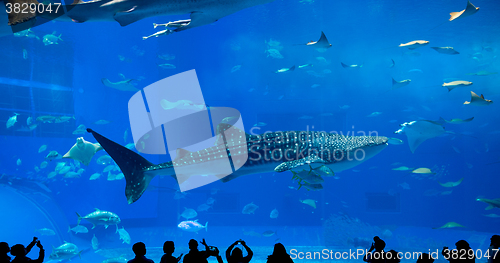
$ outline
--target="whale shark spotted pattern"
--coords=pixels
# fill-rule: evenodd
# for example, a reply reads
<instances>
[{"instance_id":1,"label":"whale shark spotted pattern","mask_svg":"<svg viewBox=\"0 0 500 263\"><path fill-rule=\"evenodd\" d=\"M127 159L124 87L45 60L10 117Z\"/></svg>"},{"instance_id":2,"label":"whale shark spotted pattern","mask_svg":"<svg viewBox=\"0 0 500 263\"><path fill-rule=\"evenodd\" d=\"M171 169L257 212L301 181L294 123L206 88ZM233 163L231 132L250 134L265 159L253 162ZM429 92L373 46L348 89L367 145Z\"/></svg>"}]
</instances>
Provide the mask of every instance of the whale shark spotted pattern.
<instances>
[{"instance_id":1,"label":"whale shark spotted pattern","mask_svg":"<svg viewBox=\"0 0 500 263\"><path fill-rule=\"evenodd\" d=\"M176 158L172 161L155 165L136 153L110 140L91 129L87 129L113 159L125 175L126 183L125 193L129 204L137 201L144 192L152 178L157 175L168 175L178 180L179 183L189 183L189 177L202 174L215 176L206 165L202 165L203 170L197 170L197 164L211 164L215 167L217 162L222 159L221 151L227 152L238 163L238 154L248 154L248 158L241 168L231 174L220 179L223 183L244 175L271 172L282 172L313 163L317 163L327 166L334 172L342 171L353 167L376 155L387 146L388 138L381 136L347 136L323 132L299 131L277 132L266 133L262 135L251 135L230 125L222 123L217 126L217 140L216 145L196 152L192 152L182 149L178 149ZM175 174L174 167L183 167L184 174ZM225 136L224 131L232 127L235 133ZM246 149L240 144L244 135L246 139ZM242 165L234 162L235 167Z\"/></svg>"}]
</instances>

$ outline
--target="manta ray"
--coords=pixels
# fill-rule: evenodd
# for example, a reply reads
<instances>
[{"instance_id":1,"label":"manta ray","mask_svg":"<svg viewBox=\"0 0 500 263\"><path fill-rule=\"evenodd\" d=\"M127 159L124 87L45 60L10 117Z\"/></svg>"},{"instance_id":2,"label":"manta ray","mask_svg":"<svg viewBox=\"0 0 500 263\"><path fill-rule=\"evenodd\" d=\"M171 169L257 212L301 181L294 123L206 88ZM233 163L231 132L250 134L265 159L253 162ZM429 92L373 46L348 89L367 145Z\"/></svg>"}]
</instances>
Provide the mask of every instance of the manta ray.
<instances>
[{"instance_id":1,"label":"manta ray","mask_svg":"<svg viewBox=\"0 0 500 263\"><path fill-rule=\"evenodd\" d=\"M397 89L408 85L412 82L410 81L412 80L408 79L400 81L393 80L395 79L393 77L392 79L392 89Z\"/></svg>"},{"instance_id":2,"label":"manta ray","mask_svg":"<svg viewBox=\"0 0 500 263\"><path fill-rule=\"evenodd\" d=\"M475 7L469 0L465 9L459 12L451 12L449 21L453 21L453 20L466 17L476 13L478 10L479 12L479 7Z\"/></svg>"},{"instance_id":3,"label":"manta ray","mask_svg":"<svg viewBox=\"0 0 500 263\"><path fill-rule=\"evenodd\" d=\"M388 138L381 136L345 136L331 133L307 131L271 132L260 135L250 135L235 127L225 123L219 123L216 130L217 139L214 146L194 152L178 148L175 160L156 165L150 162L140 155L103 136L91 129L87 129L95 138L121 169L126 179L125 193L129 205L138 200L147 188L151 179L158 175L165 175L173 177L181 184L187 182L191 176L208 175L216 175L221 171L215 167L228 159L221 158L221 150L229 152L234 165L238 165L239 169L225 177L219 178L223 183L244 175L271 172L283 172L313 164L323 165L336 172L352 168L376 155L388 145ZM353 158L353 153L362 154L364 158ZM248 157L244 163L240 163L241 157L247 155ZM183 174L176 174L175 171L184 171ZM224 133L231 128L231 134Z\"/></svg>"},{"instance_id":4,"label":"manta ray","mask_svg":"<svg viewBox=\"0 0 500 263\"><path fill-rule=\"evenodd\" d=\"M430 47L439 53L453 55L461 54L452 48L454 47Z\"/></svg>"},{"instance_id":5,"label":"manta ray","mask_svg":"<svg viewBox=\"0 0 500 263\"><path fill-rule=\"evenodd\" d=\"M86 2L79 0L75 0L72 5L61 6L57 11L37 13L25 12L15 13L13 12L8 15L9 25L16 25L29 22L33 24L33 20L37 17L41 17L46 19L62 21L71 21L79 23L91 21L116 21L122 26L126 26L147 17L191 14L189 22L181 23L172 22L172 25L179 26L171 31L177 32L213 23L219 19L244 9L254 6L271 2L275 0L220 0L216 1L210 0L141 0L94 0ZM35 0L4 0L8 3L15 4L21 4L25 3L29 4L42 5ZM37 9L42 10L42 6Z\"/></svg>"},{"instance_id":6,"label":"manta ray","mask_svg":"<svg viewBox=\"0 0 500 263\"><path fill-rule=\"evenodd\" d=\"M426 120L421 120L417 121L414 121L401 124L402 128L394 133L401 134L406 134L411 152L414 153L420 144L429 139L440 136L446 132L444 128L440 123L432 121Z\"/></svg>"},{"instance_id":7,"label":"manta ray","mask_svg":"<svg viewBox=\"0 0 500 263\"><path fill-rule=\"evenodd\" d=\"M478 95L472 91L471 91L471 101L466 101L462 104L470 105L481 106L485 106L489 105L494 102L492 100L488 100L484 98L483 94L480 95L482 96L478 96Z\"/></svg>"},{"instance_id":8,"label":"manta ray","mask_svg":"<svg viewBox=\"0 0 500 263\"><path fill-rule=\"evenodd\" d=\"M139 89L134 86L131 82L135 80L133 79L126 79L116 82L112 83L109 79L105 78L102 78L101 81L105 86L118 90L123 91L139 91Z\"/></svg>"},{"instance_id":9,"label":"manta ray","mask_svg":"<svg viewBox=\"0 0 500 263\"><path fill-rule=\"evenodd\" d=\"M455 222L449 222L444 225L440 227L432 228L435 229L451 228L460 227L466 227Z\"/></svg>"},{"instance_id":10,"label":"manta ray","mask_svg":"<svg viewBox=\"0 0 500 263\"><path fill-rule=\"evenodd\" d=\"M78 139L77 137L77 142L72 147L62 158L69 158L80 161L83 164L88 166L92 158L95 154L98 151L103 149L100 145L95 143L91 143L87 141L85 141L83 137L79 137Z\"/></svg>"},{"instance_id":11,"label":"manta ray","mask_svg":"<svg viewBox=\"0 0 500 263\"><path fill-rule=\"evenodd\" d=\"M449 92L454 89L460 86L468 86L473 84L472 82L459 80L458 81L454 81L446 83L443 83L442 86L447 88Z\"/></svg>"}]
</instances>

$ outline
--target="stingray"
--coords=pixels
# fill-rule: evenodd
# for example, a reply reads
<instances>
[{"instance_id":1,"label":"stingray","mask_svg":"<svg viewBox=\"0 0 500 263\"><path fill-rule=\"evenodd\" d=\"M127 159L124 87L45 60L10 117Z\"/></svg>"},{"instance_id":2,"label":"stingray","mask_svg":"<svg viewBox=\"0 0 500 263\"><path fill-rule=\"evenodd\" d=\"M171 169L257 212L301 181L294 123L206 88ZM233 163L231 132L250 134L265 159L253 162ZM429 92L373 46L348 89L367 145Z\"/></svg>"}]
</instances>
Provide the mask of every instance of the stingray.
<instances>
[{"instance_id":1,"label":"stingray","mask_svg":"<svg viewBox=\"0 0 500 263\"><path fill-rule=\"evenodd\" d=\"M392 78L392 89L397 89L405 86L411 83L411 80L409 79L404 80L400 81L397 81Z\"/></svg>"},{"instance_id":2,"label":"stingray","mask_svg":"<svg viewBox=\"0 0 500 263\"><path fill-rule=\"evenodd\" d=\"M78 139L77 137L77 142L71 148L63 157L64 158L70 158L79 161L85 165L89 165L90 162L93 156L94 156L96 152L103 149L98 143L92 143L85 141L83 137L79 137Z\"/></svg>"},{"instance_id":3,"label":"stingray","mask_svg":"<svg viewBox=\"0 0 500 263\"><path fill-rule=\"evenodd\" d=\"M430 47L439 53L443 54L447 54L452 55L461 54L452 48L454 47Z\"/></svg>"},{"instance_id":4,"label":"stingray","mask_svg":"<svg viewBox=\"0 0 500 263\"><path fill-rule=\"evenodd\" d=\"M459 80L458 81L454 81L446 83L443 83L442 86L447 88L449 92L454 89L460 86L468 86L473 84L472 82Z\"/></svg>"},{"instance_id":5,"label":"stingray","mask_svg":"<svg viewBox=\"0 0 500 263\"><path fill-rule=\"evenodd\" d=\"M356 64L352 65L348 65L341 62L342 67L345 68L360 68L364 65L358 65Z\"/></svg>"},{"instance_id":6,"label":"stingray","mask_svg":"<svg viewBox=\"0 0 500 263\"><path fill-rule=\"evenodd\" d=\"M459 12L451 12L449 21L452 21L456 19L466 17L471 15L475 13L479 10L479 7L476 8L469 0L465 9Z\"/></svg>"},{"instance_id":7,"label":"stingray","mask_svg":"<svg viewBox=\"0 0 500 263\"><path fill-rule=\"evenodd\" d=\"M401 124L402 128L394 133L402 134L400 133L406 134L411 152L414 153L416 149L420 144L429 139L434 138L446 133L444 127L440 124L436 122L427 120L420 120Z\"/></svg>"},{"instance_id":8,"label":"stingray","mask_svg":"<svg viewBox=\"0 0 500 263\"><path fill-rule=\"evenodd\" d=\"M114 82L114 83L110 81L106 78L102 78L101 80L104 85L108 87L122 91L139 91L131 82L135 80L133 79L125 79L125 78L121 73L120 75L123 79L122 81Z\"/></svg>"},{"instance_id":9,"label":"stingray","mask_svg":"<svg viewBox=\"0 0 500 263\"><path fill-rule=\"evenodd\" d=\"M488 100L484 98L483 94L480 95L482 96L478 96L478 95L472 91L471 91L471 101L465 101L464 104L466 104L478 106L485 106L489 105L494 102L492 100Z\"/></svg>"},{"instance_id":10,"label":"stingray","mask_svg":"<svg viewBox=\"0 0 500 263\"><path fill-rule=\"evenodd\" d=\"M418 168L414 170L413 169L412 173L421 174L436 174L434 173L428 168Z\"/></svg>"},{"instance_id":11,"label":"stingray","mask_svg":"<svg viewBox=\"0 0 500 263\"><path fill-rule=\"evenodd\" d=\"M311 41L304 45L310 46L314 46L319 52L324 52L333 45L329 43L329 42L323 31L321 32L321 36L319 40L315 42L316 41Z\"/></svg>"},{"instance_id":12,"label":"stingray","mask_svg":"<svg viewBox=\"0 0 500 263\"><path fill-rule=\"evenodd\" d=\"M449 222L444 225L440 227L434 228L432 229L438 229L449 228L462 227L466 227L464 226L463 226L455 222Z\"/></svg>"},{"instance_id":13,"label":"stingray","mask_svg":"<svg viewBox=\"0 0 500 263\"><path fill-rule=\"evenodd\" d=\"M421 40L414 40L416 41L407 42L409 43L400 44L399 47L407 47L408 49L413 50L419 47L429 44L429 41Z\"/></svg>"},{"instance_id":14,"label":"stingray","mask_svg":"<svg viewBox=\"0 0 500 263\"><path fill-rule=\"evenodd\" d=\"M455 187L459 185L460 185L464 178L461 178L459 181L453 182L442 183L438 182L441 186L446 187Z\"/></svg>"}]
</instances>

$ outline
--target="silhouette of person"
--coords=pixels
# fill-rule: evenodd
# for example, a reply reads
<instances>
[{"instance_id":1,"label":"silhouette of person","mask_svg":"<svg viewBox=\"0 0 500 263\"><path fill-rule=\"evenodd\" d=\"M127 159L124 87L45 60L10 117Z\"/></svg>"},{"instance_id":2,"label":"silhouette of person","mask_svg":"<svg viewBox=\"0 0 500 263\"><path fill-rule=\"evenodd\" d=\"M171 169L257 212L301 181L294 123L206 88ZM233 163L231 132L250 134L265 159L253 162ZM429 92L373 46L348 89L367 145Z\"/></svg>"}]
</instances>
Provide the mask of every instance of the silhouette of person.
<instances>
[{"instance_id":1,"label":"silhouette of person","mask_svg":"<svg viewBox=\"0 0 500 263\"><path fill-rule=\"evenodd\" d=\"M434 258L433 258L427 253L422 253L417 260L417 263L432 263L434 262Z\"/></svg>"},{"instance_id":2,"label":"silhouette of person","mask_svg":"<svg viewBox=\"0 0 500 263\"><path fill-rule=\"evenodd\" d=\"M132 249L135 255L135 258L127 262L130 263L154 263L154 261L145 257L146 253L146 247L144 243L142 242L136 242L132 247Z\"/></svg>"},{"instance_id":3,"label":"silhouette of person","mask_svg":"<svg viewBox=\"0 0 500 263\"><path fill-rule=\"evenodd\" d=\"M208 245L206 243L204 238L201 243L205 246L205 250L203 251L199 251L198 248L198 243L195 239L191 239L188 244L190 249L189 253L184 256L183 263L208 263L207 257L208 258L210 256L209 249Z\"/></svg>"},{"instance_id":4,"label":"silhouette of person","mask_svg":"<svg viewBox=\"0 0 500 263\"><path fill-rule=\"evenodd\" d=\"M4 242L0 242L0 263L9 263L11 259L10 256L6 255L10 252L10 248L8 244L9 243Z\"/></svg>"},{"instance_id":5,"label":"silhouette of person","mask_svg":"<svg viewBox=\"0 0 500 263\"><path fill-rule=\"evenodd\" d=\"M291 257L287 252L286 249L283 244L279 243L276 243L274 246L273 254L269 255L267 259L267 263L293 263L293 261Z\"/></svg>"},{"instance_id":6,"label":"silhouette of person","mask_svg":"<svg viewBox=\"0 0 500 263\"><path fill-rule=\"evenodd\" d=\"M363 260L366 262L373 263L385 263L385 259L384 250L386 243L381 239L377 236L376 235L373 239L374 241L371 246L369 250L370 253L368 253L364 256Z\"/></svg>"},{"instance_id":7,"label":"silhouette of person","mask_svg":"<svg viewBox=\"0 0 500 263\"><path fill-rule=\"evenodd\" d=\"M253 256L253 251L247 246L245 241L241 240L237 240L239 241L235 241L232 245L230 245L226 251L226 259L228 263L246 263L250 262ZM234 248L239 242L246 250L248 255L244 257L243 258L243 253L241 249L239 248Z\"/></svg>"},{"instance_id":8,"label":"silhouette of person","mask_svg":"<svg viewBox=\"0 0 500 263\"><path fill-rule=\"evenodd\" d=\"M17 244L12 247L10 252L15 257L12 261L12 263L42 263L44 259L45 255L45 251L39 240L35 237L34 237L32 242L26 248L21 244ZM31 248L35 245L40 249L39 253L39 257L35 260L33 260L25 256L30 252Z\"/></svg>"},{"instance_id":9,"label":"silhouette of person","mask_svg":"<svg viewBox=\"0 0 500 263\"><path fill-rule=\"evenodd\" d=\"M172 255L174 253L175 249L174 242L172 241L166 241L163 246L163 252L165 253L162 257L160 263L176 263L180 261L183 255L183 254L176 258Z\"/></svg>"},{"instance_id":10,"label":"silhouette of person","mask_svg":"<svg viewBox=\"0 0 500 263\"><path fill-rule=\"evenodd\" d=\"M490 240L491 241L489 249L489 254L488 263L500 263L500 253L499 249L500 243L500 236L498 235L493 235Z\"/></svg>"},{"instance_id":11,"label":"silhouette of person","mask_svg":"<svg viewBox=\"0 0 500 263\"><path fill-rule=\"evenodd\" d=\"M391 250L385 253L385 255L386 263L398 263L402 260L399 257L398 252L394 250Z\"/></svg>"},{"instance_id":12,"label":"silhouette of person","mask_svg":"<svg viewBox=\"0 0 500 263\"><path fill-rule=\"evenodd\" d=\"M469 243L464 240L460 240L455 243L456 249L451 250L450 251L448 247L443 247L442 254L446 260L447 259L450 263L475 263L475 255L474 257L475 252L471 249Z\"/></svg>"}]
</instances>

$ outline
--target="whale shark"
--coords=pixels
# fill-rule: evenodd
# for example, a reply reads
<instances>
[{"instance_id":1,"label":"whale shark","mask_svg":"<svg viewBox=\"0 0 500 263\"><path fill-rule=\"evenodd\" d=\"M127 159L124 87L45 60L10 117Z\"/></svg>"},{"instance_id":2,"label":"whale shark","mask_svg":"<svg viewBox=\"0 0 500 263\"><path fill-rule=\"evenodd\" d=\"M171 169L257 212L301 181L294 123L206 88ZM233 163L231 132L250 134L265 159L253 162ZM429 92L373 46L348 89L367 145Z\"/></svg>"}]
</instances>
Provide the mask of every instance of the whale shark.
<instances>
[{"instance_id":1,"label":"whale shark","mask_svg":"<svg viewBox=\"0 0 500 263\"><path fill-rule=\"evenodd\" d=\"M215 22L219 19L247 8L267 3L273 2L275 0L219 0L215 1L211 0L150 0L146 1L140 0L94 0L86 2L80 0L76 0L71 4L62 6L55 11L56 7L47 12L47 5L42 4L35 0L3 0L10 4L27 4L44 5L44 8L37 8L46 11L33 13L29 12L23 13L17 13L11 12L8 16L8 25L13 26L24 23L34 25L33 20L40 17L51 20L64 21L71 21L79 23L91 21L116 21L122 26L126 26L147 17L178 15L190 14L189 22L185 23L181 23L179 27L175 28L172 32L177 32L209 24ZM172 22L178 26L179 23Z\"/></svg>"},{"instance_id":2,"label":"whale shark","mask_svg":"<svg viewBox=\"0 0 500 263\"><path fill-rule=\"evenodd\" d=\"M238 155L248 155L245 164L233 163L241 167L233 173L219 179L223 182L227 182L244 175L271 172L283 172L309 165L323 165L329 168L334 172L350 169L378 154L388 145L388 138L383 136L345 136L334 133L303 131L271 132L259 135L251 135L229 124L221 123L217 126L216 132L217 139L214 146L194 152L179 148L174 160L155 165L137 153L122 146L91 129L87 129L116 163L124 174L126 181L125 194L129 205L138 200L147 188L151 180L157 175L171 176L180 183L189 183L188 177L198 175L217 175L220 169L217 169L218 162L225 161L220 159L221 151L227 151L231 158L238 159ZM175 174L175 168L181 167L184 174ZM223 132L231 128L235 131L228 135ZM184 182L181 178L187 178Z\"/></svg>"}]
</instances>

